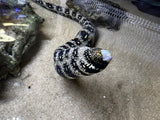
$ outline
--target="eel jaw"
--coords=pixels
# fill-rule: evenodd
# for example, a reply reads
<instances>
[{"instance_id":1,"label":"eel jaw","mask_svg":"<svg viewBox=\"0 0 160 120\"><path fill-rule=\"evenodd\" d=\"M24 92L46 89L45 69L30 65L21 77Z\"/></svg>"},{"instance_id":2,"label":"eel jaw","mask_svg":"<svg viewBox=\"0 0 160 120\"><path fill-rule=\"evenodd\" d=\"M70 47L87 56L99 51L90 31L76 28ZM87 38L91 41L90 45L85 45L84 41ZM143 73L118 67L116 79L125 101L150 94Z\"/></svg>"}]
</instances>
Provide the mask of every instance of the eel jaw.
<instances>
[{"instance_id":1,"label":"eel jaw","mask_svg":"<svg viewBox=\"0 0 160 120\"><path fill-rule=\"evenodd\" d=\"M109 63L112 59L112 57L109 51L107 50L101 50L101 53L103 57L103 61L107 61Z\"/></svg>"}]
</instances>

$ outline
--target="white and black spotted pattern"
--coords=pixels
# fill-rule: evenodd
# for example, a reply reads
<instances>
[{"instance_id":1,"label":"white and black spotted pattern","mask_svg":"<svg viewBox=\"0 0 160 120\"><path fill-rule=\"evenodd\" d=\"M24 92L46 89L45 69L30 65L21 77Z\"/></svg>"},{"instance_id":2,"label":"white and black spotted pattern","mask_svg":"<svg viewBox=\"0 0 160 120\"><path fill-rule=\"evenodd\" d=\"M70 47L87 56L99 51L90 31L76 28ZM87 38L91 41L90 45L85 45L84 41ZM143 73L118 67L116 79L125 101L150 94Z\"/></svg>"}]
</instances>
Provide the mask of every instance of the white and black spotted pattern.
<instances>
[{"instance_id":1,"label":"white and black spotted pattern","mask_svg":"<svg viewBox=\"0 0 160 120\"><path fill-rule=\"evenodd\" d=\"M94 44L95 34L96 36L96 30L94 26L88 19L84 17L80 14L71 9L61 7L53 4L47 3L41 0L32 0L32 1L49 10L53 12L71 19L77 22L81 25L83 29L80 31L78 33L75 37L75 38L64 44L65 45L60 46L55 50L54 55L54 63L57 73L63 77L70 79L74 79L80 77L78 76L87 75L91 75L91 74L99 72L105 68L108 64L112 58L110 54L107 50L103 50L99 48L91 48Z\"/></svg>"}]
</instances>

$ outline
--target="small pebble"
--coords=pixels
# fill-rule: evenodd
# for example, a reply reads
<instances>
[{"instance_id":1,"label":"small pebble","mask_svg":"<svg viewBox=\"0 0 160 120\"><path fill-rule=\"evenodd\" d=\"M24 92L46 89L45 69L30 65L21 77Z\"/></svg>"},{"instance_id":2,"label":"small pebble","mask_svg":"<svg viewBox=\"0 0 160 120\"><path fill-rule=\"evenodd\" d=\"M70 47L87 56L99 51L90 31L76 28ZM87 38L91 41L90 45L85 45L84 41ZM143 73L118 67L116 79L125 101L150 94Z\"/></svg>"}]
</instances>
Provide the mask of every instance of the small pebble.
<instances>
[{"instance_id":1,"label":"small pebble","mask_svg":"<svg viewBox=\"0 0 160 120\"><path fill-rule=\"evenodd\" d=\"M107 96L103 96L104 100L106 97Z\"/></svg>"},{"instance_id":2,"label":"small pebble","mask_svg":"<svg viewBox=\"0 0 160 120\"><path fill-rule=\"evenodd\" d=\"M12 85L14 85L14 87L19 87L20 85L20 83L16 82Z\"/></svg>"}]
</instances>

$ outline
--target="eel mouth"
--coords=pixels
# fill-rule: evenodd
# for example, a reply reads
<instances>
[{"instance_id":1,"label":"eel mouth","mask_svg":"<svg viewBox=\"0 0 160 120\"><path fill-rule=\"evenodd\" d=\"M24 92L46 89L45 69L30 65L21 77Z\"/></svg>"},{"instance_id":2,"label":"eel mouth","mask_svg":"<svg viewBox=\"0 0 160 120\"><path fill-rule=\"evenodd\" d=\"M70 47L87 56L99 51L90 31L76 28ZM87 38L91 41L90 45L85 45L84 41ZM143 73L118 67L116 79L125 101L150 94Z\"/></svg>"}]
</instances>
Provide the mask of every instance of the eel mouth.
<instances>
[{"instance_id":1,"label":"eel mouth","mask_svg":"<svg viewBox=\"0 0 160 120\"><path fill-rule=\"evenodd\" d=\"M107 50L101 50L101 53L103 57L103 61L107 61L109 63L112 59L112 57L109 51Z\"/></svg>"}]
</instances>

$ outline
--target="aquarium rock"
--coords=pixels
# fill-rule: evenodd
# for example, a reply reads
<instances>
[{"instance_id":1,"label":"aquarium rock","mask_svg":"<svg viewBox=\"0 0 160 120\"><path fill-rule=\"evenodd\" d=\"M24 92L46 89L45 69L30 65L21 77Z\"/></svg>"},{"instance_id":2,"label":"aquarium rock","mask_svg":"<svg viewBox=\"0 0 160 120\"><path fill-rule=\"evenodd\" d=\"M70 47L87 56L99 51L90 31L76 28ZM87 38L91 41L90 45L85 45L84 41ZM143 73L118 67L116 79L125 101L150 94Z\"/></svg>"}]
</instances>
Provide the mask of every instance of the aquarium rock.
<instances>
[{"instance_id":1,"label":"aquarium rock","mask_svg":"<svg viewBox=\"0 0 160 120\"><path fill-rule=\"evenodd\" d=\"M132 1L133 4L141 11L154 16L160 17L160 1L156 0L135 0L137 1Z\"/></svg>"},{"instance_id":2,"label":"aquarium rock","mask_svg":"<svg viewBox=\"0 0 160 120\"><path fill-rule=\"evenodd\" d=\"M8 76L11 75L16 76L19 74L21 59L22 61L22 56L28 51L31 46L33 46L36 41L36 36L39 29L40 25L44 20L32 11L32 9L30 5L23 0L3 0L1 1L0 2L0 79L4 79Z\"/></svg>"}]
</instances>

